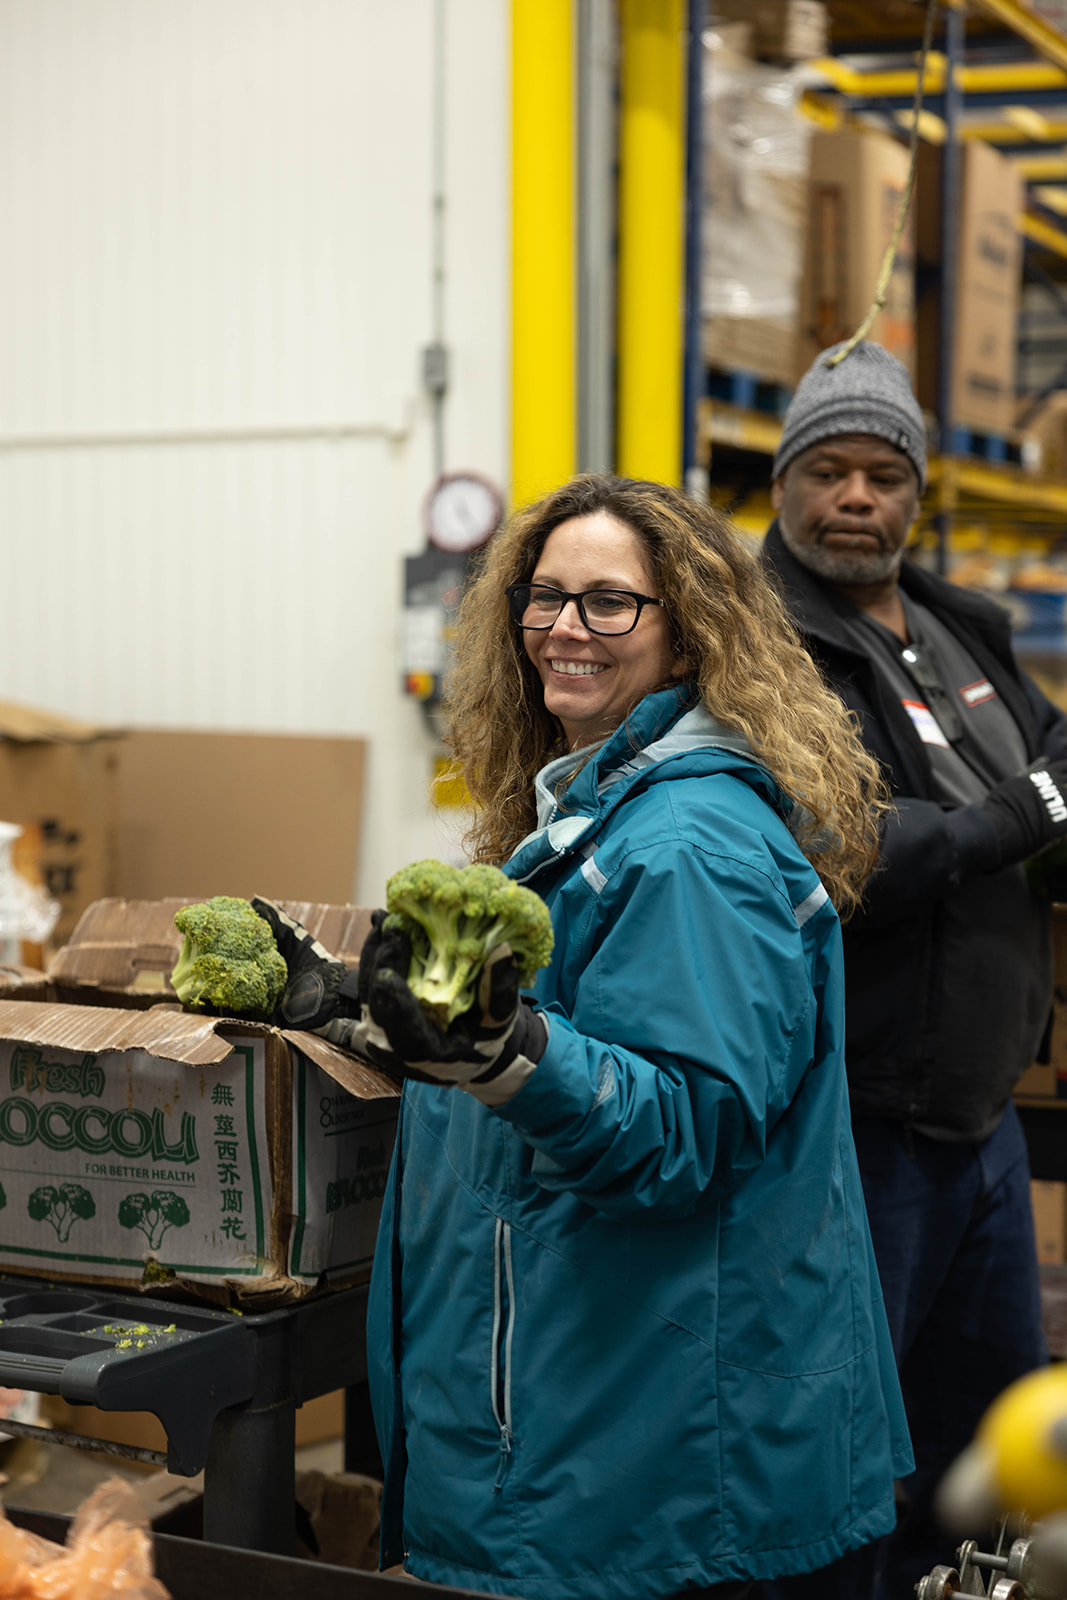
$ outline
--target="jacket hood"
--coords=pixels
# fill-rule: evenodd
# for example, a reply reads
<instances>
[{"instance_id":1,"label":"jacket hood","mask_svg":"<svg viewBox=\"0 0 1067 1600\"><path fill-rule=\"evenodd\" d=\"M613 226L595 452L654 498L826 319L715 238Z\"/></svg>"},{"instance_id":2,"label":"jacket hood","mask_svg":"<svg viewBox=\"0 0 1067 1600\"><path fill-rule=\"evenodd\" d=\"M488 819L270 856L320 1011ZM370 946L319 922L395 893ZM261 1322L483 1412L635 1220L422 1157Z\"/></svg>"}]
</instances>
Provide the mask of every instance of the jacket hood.
<instances>
[{"instance_id":1,"label":"jacket hood","mask_svg":"<svg viewBox=\"0 0 1067 1600\"><path fill-rule=\"evenodd\" d=\"M780 787L768 768L755 757L744 734L723 727L701 703L694 683L647 695L609 739L599 746L571 752L548 763L535 778L539 826L519 844L504 870L520 881L592 839L605 819L633 793L656 782L726 773L749 785L789 826L804 815Z\"/></svg>"}]
</instances>

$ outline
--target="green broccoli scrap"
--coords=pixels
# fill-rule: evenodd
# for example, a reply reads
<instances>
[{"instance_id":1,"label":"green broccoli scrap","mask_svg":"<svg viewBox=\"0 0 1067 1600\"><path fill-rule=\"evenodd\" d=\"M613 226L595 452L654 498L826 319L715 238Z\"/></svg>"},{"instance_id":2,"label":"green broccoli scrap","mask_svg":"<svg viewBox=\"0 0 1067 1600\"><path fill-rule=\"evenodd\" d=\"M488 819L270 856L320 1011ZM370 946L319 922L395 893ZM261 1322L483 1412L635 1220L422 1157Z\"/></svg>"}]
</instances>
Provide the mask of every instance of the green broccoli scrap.
<instances>
[{"instance_id":1,"label":"green broccoli scrap","mask_svg":"<svg viewBox=\"0 0 1067 1600\"><path fill-rule=\"evenodd\" d=\"M389 915L384 926L403 929L412 940L412 956L407 982L429 1016L444 1027L473 1005L478 977L491 950L507 942L517 960L520 984L530 986L537 971L550 963L554 937L548 909L537 893L516 884L497 868L482 863L458 869L434 860L422 860L400 870L387 881L386 902Z\"/></svg>"},{"instance_id":2,"label":"green broccoli scrap","mask_svg":"<svg viewBox=\"0 0 1067 1600\"><path fill-rule=\"evenodd\" d=\"M247 900L218 895L207 902L182 907L175 915L175 925L184 936L178 961L171 974L171 982L181 1003L190 1009L202 1009L207 1005L224 1014L269 1018L287 982L287 966L277 948L269 923L257 914Z\"/></svg>"}]
</instances>

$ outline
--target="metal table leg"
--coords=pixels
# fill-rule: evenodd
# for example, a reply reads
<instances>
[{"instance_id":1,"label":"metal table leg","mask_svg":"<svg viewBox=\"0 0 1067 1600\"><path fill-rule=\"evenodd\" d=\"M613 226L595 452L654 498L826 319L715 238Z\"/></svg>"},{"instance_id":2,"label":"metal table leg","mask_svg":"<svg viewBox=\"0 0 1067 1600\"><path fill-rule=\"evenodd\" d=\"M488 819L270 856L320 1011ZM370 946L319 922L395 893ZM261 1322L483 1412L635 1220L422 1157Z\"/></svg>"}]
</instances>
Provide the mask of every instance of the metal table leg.
<instances>
[{"instance_id":1,"label":"metal table leg","mask_svg":"<svg viewBox=\"0 0 1067 1600\"><path fill-rule=\"evenodd\" d=\"M369 1384L364 1381L349 1385L345 1390L343 1463L345 1472L358 1473L381 1479L384 1475L382 1460L379 1452L370 1401Z\"/></svg>"},{"instance_id":2,"label":"metal table leg","mask_svg":"<svg viewBox=\"0 0 1067 1600\"><path fill-rule=\"evenodd\" d=\"M204 1541L290 1556L295 1553L295 1402L290 1399L260 1408L234 1407L220 1412L214 1424L204 1475Z\"/></svg>"}]
</instances>

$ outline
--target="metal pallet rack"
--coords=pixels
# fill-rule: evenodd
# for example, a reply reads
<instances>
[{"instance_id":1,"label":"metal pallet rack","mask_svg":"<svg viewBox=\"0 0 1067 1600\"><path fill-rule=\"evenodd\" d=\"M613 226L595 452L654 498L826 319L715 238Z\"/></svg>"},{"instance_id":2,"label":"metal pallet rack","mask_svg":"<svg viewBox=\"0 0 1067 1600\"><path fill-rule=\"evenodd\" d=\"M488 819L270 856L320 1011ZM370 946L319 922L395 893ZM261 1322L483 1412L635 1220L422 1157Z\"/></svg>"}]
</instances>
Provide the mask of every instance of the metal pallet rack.
<instances>
[{"instance_id":1,"label":"metal pallet rack","mask_svg":"<svg viewBox=\"0 0 1067 1600\"><path fill-rule=\"evenodd\" d=\"M973 0L968 12L959 2L944 5L936 48L927 64L920 135L944 144L942 211L944 226L939 411L940 452L933 458L924 509L924 530L935 533L937 562L943 568L954 527L979 523L1007 537L1024 536L1046 545L1061 532L1067 516L1067 483L1036 475L1008 462L976 459L965 454L949 407L961 145L980 138L1011 153L1027 182L1027 207L1019 222L1031 270L1049 283L1067 315L1067 299L1057 280L1067 275L1067 233L1056 218L1067 215L1067 37L1016 0ZM861 0L829 0L836 54L810 65L822 81L805 91L804 108L823 127L840 127L853 120L875 121L898 133L909 123L916 82L916 61L925 9L923 4L872 5ZM753 533L769 520L766 456L775 450L781 427L775 416L704 397L695 405L695 455L706 461L713 452L732 479L733 511Z\"/></svg>"}]
</instances>

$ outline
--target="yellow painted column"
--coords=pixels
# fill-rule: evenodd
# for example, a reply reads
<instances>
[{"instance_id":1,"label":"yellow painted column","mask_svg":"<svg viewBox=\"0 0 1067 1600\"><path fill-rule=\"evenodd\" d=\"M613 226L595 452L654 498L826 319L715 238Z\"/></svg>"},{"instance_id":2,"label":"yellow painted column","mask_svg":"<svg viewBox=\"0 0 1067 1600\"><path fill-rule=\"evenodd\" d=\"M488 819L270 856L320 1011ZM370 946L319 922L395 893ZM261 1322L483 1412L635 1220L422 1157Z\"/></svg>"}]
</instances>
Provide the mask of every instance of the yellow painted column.
<instances>
[{"instance_id":1,"label":"yellow painted column","mask_svg":"<svg viewBox=\"0 0 1067 1600\"><path fill-rule=\"evenodd\" d=\"M619 473L677 484L681 478L684 340L685 0L620 0L622 56L619 203L619 268L617 358L617 465Z\"/></svg>"},{"instance_id":2,"label":"yellow painted column","mask_svg":"<svg viewBox=\"0 0 1067 1600\"><path fill-rule=\"evenodd\" d=\"M576 408L573 45L571 0L512 0L512 499L519 505L572 476L576 465Z\"/></svg>"}]
</instances>

